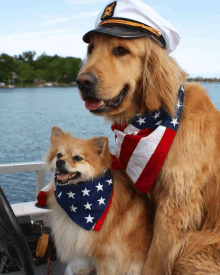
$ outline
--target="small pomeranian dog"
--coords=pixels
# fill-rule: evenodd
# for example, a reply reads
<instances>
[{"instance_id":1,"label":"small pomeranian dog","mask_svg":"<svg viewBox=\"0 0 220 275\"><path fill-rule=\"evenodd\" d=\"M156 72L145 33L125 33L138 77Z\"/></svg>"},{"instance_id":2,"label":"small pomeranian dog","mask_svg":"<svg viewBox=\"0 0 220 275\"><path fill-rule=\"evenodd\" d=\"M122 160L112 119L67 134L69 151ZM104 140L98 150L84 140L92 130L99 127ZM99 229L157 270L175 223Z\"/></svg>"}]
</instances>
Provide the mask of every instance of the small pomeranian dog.
<instances>
[{"instance_id":1,"label":"small pomeranian dog","mask_svg":"<svg viewBox=\"0 0 220 275\"><path fill-rule=\"evenodd\" d=\"M49 169L56 172L55 183L51 184L48 203L51 208L51 225L57 251L62 262L71 263L71 270L72 274L80 275L89 274L94 268L98 275L137 275L141 274L150 244L152 237L152 214L151 207L135 188L133 184L122 170L117 170L111 171L111 155L109 150L107 137L93 137L89 139L78 139L54 126L51 133L51 146L46 156L46 159Z\"/></svg>"}]
</instances>

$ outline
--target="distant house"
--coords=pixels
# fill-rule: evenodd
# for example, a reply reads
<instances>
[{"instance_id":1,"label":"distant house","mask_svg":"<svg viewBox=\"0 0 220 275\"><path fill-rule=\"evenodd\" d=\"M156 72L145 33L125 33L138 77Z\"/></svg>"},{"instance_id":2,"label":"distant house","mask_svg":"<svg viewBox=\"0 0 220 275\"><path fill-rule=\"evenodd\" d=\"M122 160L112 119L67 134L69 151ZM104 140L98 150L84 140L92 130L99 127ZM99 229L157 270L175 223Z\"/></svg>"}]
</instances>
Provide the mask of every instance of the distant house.
<instances>
[{"instance_id":1,"label":"distant house","mask_svg":"<svg viewBox=\"0 0 220 275\"><path fill-rule=\"evenodd\" d=\"M1 82L0 83L0 88L4 88L5 87L5 83Z\"/></svg>"},{"instance_id":2,"label":"distant house","mask_svg":"<svg viewBox=\"0 0 220 275\"><path fill-rule=\"evenodd\" d=\"M76 82L71 82L70 85L74 87L78 87L77 86Z\"/></svg>"},{"instance_id":3,"label":"distant house","mask_svg":"<svg viewBox=\"0 0 220 275\"><path fill-rule=\"evenodd\" d=\"M12 89L16 86L14 85L8 84L7 87L8 88Z\"/></svg>"},{"instance_id":4,"label":"distant house","mask_svg":"<svg viewBox=\"0 0 220 275\"><path fill-rule=\"evenodd\" d=\"M44 86L47 87L52 87L54 85L51 83L44 83Z\"/></svg>"},{"instance_id":5,"label":"distant house","mask_svg":"<svg viewBox=\"0 0 220 275\"><path fill-rule=\"evenodd\" d=\"M11 72L12 76L12 83L16 82L15 81L18 77L16 73L15 72Z\"/></svg>"},{"instance_id":6,"label":"distant house","mask_svg":"<svg viewBox=\"0 0 220 275\"><path fill-rule=\"evenodd\" d=\"M46 81L42 79L34 79L33 82L34 85L37 86L41 85L45 83L46 83Z\"/></svg>"}]
</instances>

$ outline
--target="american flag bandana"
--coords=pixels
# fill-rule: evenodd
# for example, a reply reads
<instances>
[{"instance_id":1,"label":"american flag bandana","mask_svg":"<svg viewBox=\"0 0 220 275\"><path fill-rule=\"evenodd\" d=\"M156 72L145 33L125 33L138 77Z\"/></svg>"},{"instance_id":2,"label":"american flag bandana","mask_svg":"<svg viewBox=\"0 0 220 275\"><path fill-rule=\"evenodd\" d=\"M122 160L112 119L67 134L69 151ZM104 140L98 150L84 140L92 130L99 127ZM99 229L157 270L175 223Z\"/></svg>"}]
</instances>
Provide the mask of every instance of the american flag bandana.
<instances>
[{"instance_id":1,"label":"american flag bandana","mask_svg":"<svg viewBox=\"0 0 220 275\"><path fill-rule=\"evenodd\" d=\"M89 181L76 184L68 185L60 185L56 183L56 176L55 178L56 190L55 194L57 202L64 210L71 219L78 225L86 230L95 229L93 230L99 231L106 217L110 207L112 200L113 194L113 190L114 182L113 177L111 169L102 176L97 179Z\"/></svg>"},{"instance_id":2,"label":"american flag bandana","mask_svg":"<svg viewBox=\"0 0 220 275\"><path fill-rule=\"evenodd\" d=\"M184 87L182 86L179 90L177 105L176 104L177 114L175 118L173 118L166 113L163 108L149 114L147 112L143 114L135 116L131 123L123 127L116 124L112 125L112 129L115 134L116 141L115 142L115 154L117 158L113 158L113 162L112 169L124 169L139 190L140 191L145 194L149 192L165 160L178 128L182 112L184 97ZM115 167L121 167L119 168L113 168Z\"/></svg>"}]
</instances>

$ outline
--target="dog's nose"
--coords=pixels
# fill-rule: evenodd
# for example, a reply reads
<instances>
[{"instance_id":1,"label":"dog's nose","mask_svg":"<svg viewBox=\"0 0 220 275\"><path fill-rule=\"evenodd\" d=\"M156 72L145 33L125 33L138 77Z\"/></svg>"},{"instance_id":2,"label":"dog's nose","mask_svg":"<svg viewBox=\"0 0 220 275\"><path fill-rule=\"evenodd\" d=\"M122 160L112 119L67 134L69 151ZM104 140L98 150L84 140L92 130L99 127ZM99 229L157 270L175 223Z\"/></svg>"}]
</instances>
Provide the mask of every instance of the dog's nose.
<instances>
[{"instance_id":1,"label":"dog's nose","mask_svg":"<svg viewBox=\"0 0 220 275\"><path fill-rule=\"evenodd\" d=\"M65 164L65 160L60 159L56 161L56 164L57 168L63 168Z\"/></svg>"},{"instance_id":2,"label":"dog's nose","mask_svg":"<svg viewBox=\"0 0 220 275\"><path fill-rule=\"evenodd\" d=\"M76 80L76 84L77 83L79 89L84 93L90 94L90 92L94 91L95 88L97 83L97 79L96 76L91 73L82 73L80 74L79 74Z\"/></svg>"}]
</instances>

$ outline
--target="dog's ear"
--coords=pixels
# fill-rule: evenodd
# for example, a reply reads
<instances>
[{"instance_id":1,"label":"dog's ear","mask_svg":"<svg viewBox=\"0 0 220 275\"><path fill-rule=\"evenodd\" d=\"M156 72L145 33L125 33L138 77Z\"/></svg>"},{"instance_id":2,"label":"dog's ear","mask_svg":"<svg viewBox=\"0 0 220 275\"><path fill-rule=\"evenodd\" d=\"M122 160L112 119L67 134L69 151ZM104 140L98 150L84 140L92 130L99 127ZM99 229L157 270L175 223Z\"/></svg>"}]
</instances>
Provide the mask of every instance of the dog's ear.
<instances>
[{"instance_id":1,"label":"dog's ear","mask_svg":"<svg viewBox=\"0 0 220 275\"><path fill-rule=\"evenodd\" d=\"M106 137L92 137L91 140L93 144L96 148L99 156L102 157L106 156L107 155L109 151L108 144L108 138Z\"/></svg>"},{"instance_id":2,"label":"dog's ear","mask_svg":"<svg viewBox=\"0 0 220 275\"><path fill-rule=\"evenodd\" d=\"M146 38L145 51L145 62L143 74L143 99L146 110L146 106L149 111L154 111L162 107L172 116L175 116L175 107L177 102L178 92L180 87L184 82L187 76L183 70L181 70L175 60L168 55L164 49L163 49L156 43L149 38Z\"/></svg>"},{"instance_id":3,"label":"dog's ear","mask_svg":"<svg viewBox=\"0 0 220 275\"><path fill-rule=\"evenodd\" d=\"M62 131L63 130L58 127L57 126L53 126L51 132L51 138L50 136L51 143L54 143L55 139L59 137L60 137L65 134L65 133Z\"/></svg>"},{"instance_id":4,"label":"dog's ear","mask_svg":"<svg viewBox=\"0 0 220 275\"><path fill-rule=\"evenodd\" d=\"M106 137L93 137L90 139L93 145L97 150L98 155L99 155L101 161L102 169L105 170L109 169L111 165L111 157L109 149L109 145L108 138Z\"/></svg>"}]
</instances>

